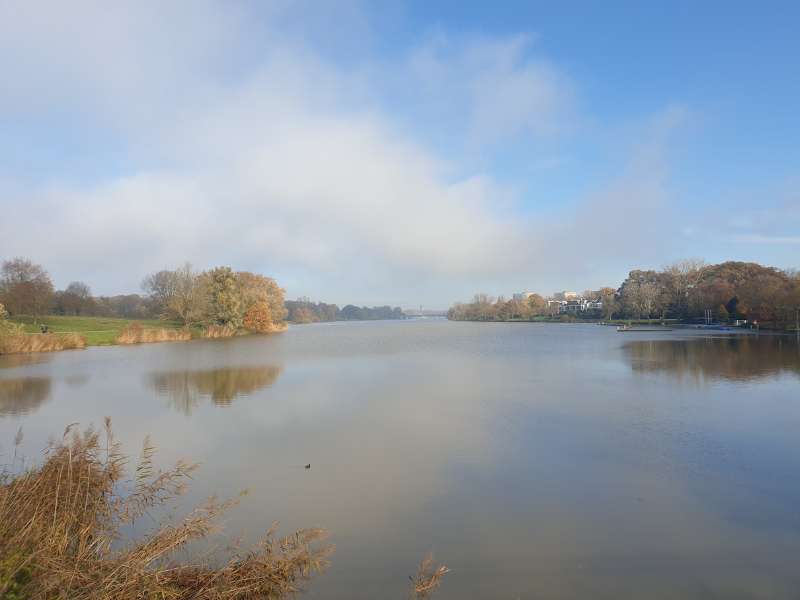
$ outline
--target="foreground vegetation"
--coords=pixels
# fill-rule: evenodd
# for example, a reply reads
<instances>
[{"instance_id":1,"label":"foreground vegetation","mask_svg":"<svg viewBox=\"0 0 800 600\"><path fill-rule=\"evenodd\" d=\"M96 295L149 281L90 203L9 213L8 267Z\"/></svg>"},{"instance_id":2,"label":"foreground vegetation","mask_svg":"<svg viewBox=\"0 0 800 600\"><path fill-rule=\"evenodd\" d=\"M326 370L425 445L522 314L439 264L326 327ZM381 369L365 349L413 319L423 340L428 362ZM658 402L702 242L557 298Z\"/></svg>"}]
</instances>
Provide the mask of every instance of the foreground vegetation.
<instances>
[{"instance_id":1,"label":"foreground vegetation","mask_svg":"<svg viewBox=\"0 0 800 600\"><path fill-rule=\"evenodd\" d=\"M715 265L707 265L701 261L681 261L658 271L633 270L618 288L607 287L582 293L584 298L599 302L603 308L579 313L582 318L610 320L617 319L647 320L652 319L691 322L703 321L709 314L714 321L724 323L739 319L776 329L795 329L800 315L800 274L796 271L785 271L752 263L728 262ZM453 305L447 315L454 320L494 321L551 319L569 321L577 319L574 315L559 314L559 305L535 293L524 300L495 299L480 293L470 303Z\"/></svg>"},{"instance_id":2,"label":"foreground vegetation","mask_svg":"<svg viewBox=\"0 0 800 600\"><path fill-rule=\"evenodd\" d=\"M203 539L212 532L215 519L237 501L220 502L212 498L176 524L163 523L143 539L126 541L120 531L146 515L150 509L168 503L181 493L196 466L182 462L166 472L155 472L153 461L154 448L146 440L132 480L125 480L126 459L113 436L108 418L102 435L93 429L80 433L67 426L61 441L50 443L42 466L16 473L14 463L0 474L0 597L11 600L36 599L155 599L196 600L276 599L294 595L305 581L328 565L332 547L323 543L327 532L319 529L300 530L287 537L276 539L274 525L253 549L235 548L219 566L211 566L211 561L176 561L173 556L193 541ZM419 573L412 580L412 597L427 598L447 572L446 567L435 567L429 557L420 566Z\"/></svg>"}]
</instances>

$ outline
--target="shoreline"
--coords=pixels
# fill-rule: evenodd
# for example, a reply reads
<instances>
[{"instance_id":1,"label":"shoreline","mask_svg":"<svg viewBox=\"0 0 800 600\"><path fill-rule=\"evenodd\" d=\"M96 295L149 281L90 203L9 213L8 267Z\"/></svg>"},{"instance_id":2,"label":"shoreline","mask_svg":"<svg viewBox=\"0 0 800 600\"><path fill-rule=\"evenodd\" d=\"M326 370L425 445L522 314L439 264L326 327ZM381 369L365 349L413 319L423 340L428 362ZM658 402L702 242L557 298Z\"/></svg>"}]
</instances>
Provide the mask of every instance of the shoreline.
<instances>
[{"instance_id":1,"label":"shoreline","mask_svg":"<svg viewBox=\"0 0 800 600\"><path fill-rule=\"evenodd\" d=\"M225 339L242 336L257 335L268 335L285 332L288 328L288 323L283 323L273 326L270 331L258 332L243 329L232 330L221 326L200 327L156 326L159 322L152 320L142 320L108 319L100 317L71 317L49 316L41 319L39 323L54 329L47 332L28 331L34 326L28 318L12 321L22 326L18 345L24 349L0 352L0 357L9 356L37 354L85 349L89 347L118 346L174 342L185 342L203 339ZM112 326L101 329L75 328L67 330L63 329L64 323L77 322L91 327L104 324Z\"/></svg>"}]
</instances>

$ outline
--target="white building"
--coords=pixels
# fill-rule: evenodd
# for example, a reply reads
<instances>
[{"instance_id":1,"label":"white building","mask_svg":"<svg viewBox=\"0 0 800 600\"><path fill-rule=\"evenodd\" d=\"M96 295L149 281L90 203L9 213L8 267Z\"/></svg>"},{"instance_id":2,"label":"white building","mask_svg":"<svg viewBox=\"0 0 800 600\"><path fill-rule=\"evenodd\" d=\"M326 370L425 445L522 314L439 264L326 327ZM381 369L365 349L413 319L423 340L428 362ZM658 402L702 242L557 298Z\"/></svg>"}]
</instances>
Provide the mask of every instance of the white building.
<instances>
[{"instance_id":1,"label":"white building","mask_svg":"<svg viewBox=\"0 0 800 600\"><path fill-rule=\"evenodd\" d=\"M526 291L522 292L516 293L513 294L513 300L521 302L526 300L530 297L535 294L534 292Z\"/></svg>"},{"instance_id":2,"label":"white building","mask_svg":"<svg viewBox=\"0 0 800 600\"><path fill-rule=\"evenodd\" d=\"M557 300L567 301L574 300L578 300L579 296L577 292L571 291L561 291L563 292L558 292L553 295L553 298Z\"/></svg>"}]
</instances>

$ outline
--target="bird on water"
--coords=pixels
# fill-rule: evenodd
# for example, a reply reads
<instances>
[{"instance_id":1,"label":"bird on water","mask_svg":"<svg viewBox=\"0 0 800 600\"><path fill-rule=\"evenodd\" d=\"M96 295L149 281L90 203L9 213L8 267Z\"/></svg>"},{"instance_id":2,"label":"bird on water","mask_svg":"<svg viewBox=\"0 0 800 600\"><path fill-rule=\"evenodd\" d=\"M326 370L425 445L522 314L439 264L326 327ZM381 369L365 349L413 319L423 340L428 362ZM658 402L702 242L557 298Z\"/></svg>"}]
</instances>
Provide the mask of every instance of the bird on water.
<instances>
[{"instance_id":1,"label":"bird on water","mask_svg":"<svg viewBox=\"0 0 800 600\"><path fill-rule=\"evenodd\" d=\"M305 469L309 469L311 468L311 464L310 463L305 465Z\"/></svg>"}]
</instances>

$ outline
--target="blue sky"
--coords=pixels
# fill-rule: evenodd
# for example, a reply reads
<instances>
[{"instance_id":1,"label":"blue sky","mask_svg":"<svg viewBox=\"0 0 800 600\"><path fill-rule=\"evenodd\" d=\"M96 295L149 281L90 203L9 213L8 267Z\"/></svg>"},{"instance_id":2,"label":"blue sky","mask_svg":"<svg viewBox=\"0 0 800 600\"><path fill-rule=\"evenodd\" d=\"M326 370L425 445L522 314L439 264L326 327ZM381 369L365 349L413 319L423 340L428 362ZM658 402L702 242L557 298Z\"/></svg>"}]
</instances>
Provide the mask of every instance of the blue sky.
<instances>
[{"instance_id":1,"label":"blue sky","mask_svg":"<svg viewBox=\"0 0 800 600\"><path fill-rule=\"evenodd\" d=\"M800 11L794 3L585 2L568 7L532 2L278 2L73 3L6 2L0 8L0 66L4 75L0 110L0 258L23 255L45 264L60 287L82 278L98 293L131 292L147 272L191 261L199 269L224 264L274 275L290 295L337 302L446 306L479 291L506 295L525 288L544 292L618 284L630 268L656 268L679 258L752 260L785 268L799 267L800 233L800 77L796 76L800 45L794 30Z\"/></svg>"}]
</instances>

